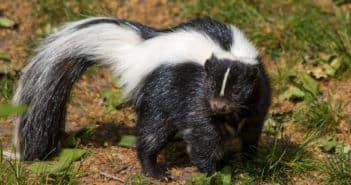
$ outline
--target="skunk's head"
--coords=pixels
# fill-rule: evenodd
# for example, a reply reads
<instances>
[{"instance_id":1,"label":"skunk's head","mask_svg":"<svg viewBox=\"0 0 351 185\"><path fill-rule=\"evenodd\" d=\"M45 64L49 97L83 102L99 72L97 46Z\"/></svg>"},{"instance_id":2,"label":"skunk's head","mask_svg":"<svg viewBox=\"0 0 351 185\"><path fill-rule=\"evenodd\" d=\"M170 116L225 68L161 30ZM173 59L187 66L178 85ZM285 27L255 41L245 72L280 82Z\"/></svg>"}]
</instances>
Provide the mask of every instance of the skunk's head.
<instances>
[{"instance_id":1,"label":"skunk's head","mask_svg":"<svg viewBox=\"0 0 351 185\"><path fill-rule=\"evenodd\" d=\"M239 61L224 59L218 59L213 56L205 62L205 70L210 83L211 89L211 96L210 103L213 114L234 112L239 113L239 111L247 109L249 104L253 97L255 86L258 76L259 69L257 65L253 64L247 64Z\"/></svg>"}]
</instances>

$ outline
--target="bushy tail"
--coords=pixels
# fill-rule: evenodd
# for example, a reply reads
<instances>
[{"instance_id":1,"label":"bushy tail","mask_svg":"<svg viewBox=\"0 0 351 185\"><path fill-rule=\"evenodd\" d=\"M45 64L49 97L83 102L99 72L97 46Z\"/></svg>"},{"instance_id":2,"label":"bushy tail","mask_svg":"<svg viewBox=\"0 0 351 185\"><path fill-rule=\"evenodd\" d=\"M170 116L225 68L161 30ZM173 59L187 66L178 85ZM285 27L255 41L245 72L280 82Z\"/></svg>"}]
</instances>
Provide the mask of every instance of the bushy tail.
<instances>
[{"instance_id":1,"label":"bushy tail","mask_svg":"<svg viewBox=\"0 0 351 185\"><path fill-rule=\"evenodd\" d=\"M141 42L146 38L152 36L153 30L142 25L117 19L105 18L92 18L67 24L61 28L61 30L45 39L37 50L37 53L23 71L14 99L14 103L28 105L30 110L18 118L15 134L14 143L21 155L21 159L27 160L42 159L51 153L60 150L65 126L66 102L74 83L91 64L104 64L115 68L119 61L119 55L133 48L133 46Z\"/></svg>"}]
</instances>

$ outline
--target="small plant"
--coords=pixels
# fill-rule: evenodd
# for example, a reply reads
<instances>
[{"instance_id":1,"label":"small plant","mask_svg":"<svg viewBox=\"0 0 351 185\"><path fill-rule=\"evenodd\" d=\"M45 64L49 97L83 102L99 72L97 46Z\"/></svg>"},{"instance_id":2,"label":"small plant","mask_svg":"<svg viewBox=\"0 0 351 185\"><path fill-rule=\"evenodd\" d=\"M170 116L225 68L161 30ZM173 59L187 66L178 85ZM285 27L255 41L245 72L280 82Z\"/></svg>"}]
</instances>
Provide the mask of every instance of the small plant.
<instances>
[{"instance_id":1,"label":"small plant","mask_svg":"<svg viewBox=\"0 0 351 185\"><path fill-rule=\"evenodd\" d=\"M27 179L25 175L25 171L23 165L20 161L16 160L10 160L4 159L3 150L1 143L0 144L0 184L8 185L13 184L21 185L25 185L29 184Z\"/></svg>"},{"instance_id":2,"label":"small plant","mask_svg":"<svg viewBox=\"0 0 351 185\"><path fill-rule=\"evenodd\" d=\"M209 177L204 176L206 175L201 174L193 177L192 177L186 181L186 185L209 185L211 180L211 178Z\"/></svg>"},{"instance_id":3,"label":"small plant","mask_svg":"<svg viewBox=\"0 0 351 185\"><path fill-rule=\"evenodd\" d=\"M264 2L236 0L220 0L216 1L202 0L198 0L188 4L185 10L185 14L191 16L209 16L225 22L239 26L258 47L263 49L265 55L264 60L270 63L289 65L286 69L297 71L305 71L314 73L318 78L325 77L339 78L348 75L351 68L351 40L349 36L351 32L350 25L351 21L350 16L350 12L337 10L327 10L318 3L310 1L294 1L283 3L277 0ZM338 66L337 67L325 62L321 63L316 66L315 62L323 60L322 56L334 56L337 60ZM285 78L287 73L283 71L277 71L272 70L272 76L274 81L280 81ZM281 86L287 84L279 82L277 89ZM314 60L304 60L311 57ZM308 69L301 69L301 62L303 67ZM278 11L272 11L273 9Z\"/></svg>"},{"instance_id":4,"label":"small plant","mask_svg":"<svg viewBox=\"0 0 351 185\"><path fill-rule=\"evenodd\" d=\"M311 154L305 148L306 145L312 141L315 137L315 135L310 135L304 139L303 143L296 144L292 142L282 134L281 126L280 128L276 133L276 134L271 142L261 147L261 151L259 157L256 162L260 165L260 170L255 173L260 174L259 178L261 182L285 183L290 180L291 176L298 176L307 171L314 170L313 162L314 160ZM278 131L282 135L278 138Z\"/></svg>"},{"instance_id":5,"label":"small plant","mask_svg":"<svg viewBox=\"0 0 351 185\"><path fill-rule=\"evenodd\" d=\"M294 119L300 128L304 129L311 132L314 131L318 131L319 133L323 133L327 131L335 130L339 124L341 120L346 117L342 114L343 105L340 101L335 104L331 104L330 101L326 101L318 97L310 102L306 102L306 105L294 114Z\"/></svg>"},{"instance_id":6,"label":"small plant","mask_svg":"<svg viewBox=\"0 0 351 185\"><path fill-rule=\"evenodd\" d=\"M145 178L138 174L133 174L133 175L129 177L126 181L126 184L129 185L148 185L152 183L146 178Z\"/></svg>"},{"instance_id":7,"label":"small plant","mask_svg":"<svg viewBox=\"0 0 351 185\"><path fill-rule=\"evenodd\" d=\"M120 89L113 88L107 89L103 89L100 94L102 95L100 96L104 98L105 107L104 112L107 113L108 113L114 110L123 106L124 101L122 97L122 90Z\"/></svg>"},{"instance_id":8,"label":"small plant","mask_svg":"<svg viewBox=\"0 0 351 185\"><path fill-rule=\"evenodd\" d=\"M333 183L331 184L345 185L349 185L351 181L351 154L350 152L348 153L337 153L329 158L328 158L326 167L322 171L327 175L325 179L325 180L328 184Z\"/></svg>"},{"instance_id":9,"label":"small plant","mask_svg":"<svg viewBox=\"0 0 351 185\"><path fill-rule=\"evenodd\" d=\"M91 15L93 11L93 7L89 5L92 3L86 0L65 1L53 0L39 0L36 8L39 15L45 15L47 18L47 22L49 22L52 24L56 25L63 22L64 21L69 21L76 20L76 19L84 17L84 15ZM100 8L99 6L96 7Z\"/></svg>"},{"instance_id":10,"label":"small plant","mask_svg":"<svg viewBox=\"0 0 351 185\"><path fill-rule=\"evenodd\" d=\"M213 185L211 184L220 185L228 185L235 184L233 181L232 174L233 170L232 170L231 166L225 166L221 171L216 173L209 177L203 174L198 175L191 178L186 181L186 185Z\"/></svg>"},{"instance_id":11,"label":"small plant","mask_svg":"<svg viewBox=\"0 0 351 185\"><path fill-rule=\"evenodd\" d=\"M0 97L2 97L6 100L9 100L12 96L14 92L15 83L17 79L18 78L10 77L8 76L10 75L6 75L3 77L1 77L1 71L0 74ZM1 69L1 65L0 67Z\"/></svg>"},{"instance_id":12,"label":"small plant","mask_svg":"<svg viewBox=\"0 0 351 185\"><path fill-rule=\"evenodd\" d=\"M297 177L302 175L307 176L306 171L310 171L315 169L314 163L314 159L310 152L305 149L305 146L315 138L315 135L309 135L300 143L296 143L292 142L283 134L282 125L278 123L274 129L274 133L272 137L266 141L260 146L259 153L256 159L247 163L233 163L234 175L235 173L233 180L242 184L269 183L274 183L285 184L288 182L292 182L292 177Z\"/></svg>"}]
</instances>

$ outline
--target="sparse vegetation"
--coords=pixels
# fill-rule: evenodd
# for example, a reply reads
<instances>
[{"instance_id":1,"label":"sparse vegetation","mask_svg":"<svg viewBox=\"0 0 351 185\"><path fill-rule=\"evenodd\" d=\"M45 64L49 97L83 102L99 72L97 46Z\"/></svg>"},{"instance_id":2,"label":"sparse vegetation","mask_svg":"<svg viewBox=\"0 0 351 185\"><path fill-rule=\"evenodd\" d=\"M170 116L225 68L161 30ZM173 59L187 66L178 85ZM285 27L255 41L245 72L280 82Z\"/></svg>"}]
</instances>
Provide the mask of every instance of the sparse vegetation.
<instances>
[{"instance_id":1,"label":"sparse vegetation","mask_svg":"<svg viewBox=\"0 0 351 185\"><path fill-rule=\"evenodd\" d=\"M255 182L268 183L276 183L283 184L289 182L293 182L292 178L298 176L299 176L303 173L314 170L314 159L312 153L305 149L305 146L313 139L313 135L304 139L303 143L296 143L292 142L287 138L284 135L281 131L282 126L278 126L276 132L273 137L268 139L263 146L261 144L260 152L256 160L246 164L238 163L233 164L235 171L237 179L248 180L255 180Z\"/></svg>"},{"instance_id":2,"label":"sparse vegetation","mask_svg":"<svg viewBox=\"0 0 351 185\"><path fill-rule=\"evenodd\" d=\"M238 26L261 51L264 63L267 67L272 82L274 99L271 112L267 119L257 158L250 162L243 162L235 157L220 171L210 178L200 174L185 178L181 176L188 173L188 163L177 166L174 183L192 185L223 184L309 184L313 183L345 185L351 183L351 153L349 135L351 124L349 117L351 96L349 91L351 68L351 5L349 0L312 1L217 0L196 0L192 1L176 0L172 6L181 7L175 16L187 19L192 17L207 16ZM132 185L168 184L143 176L135 165L136 157L133 147L135 138L129 139L122 144L108 134L115 133L114 129L109 130L101 125L118 120L118 124L112 125L124 136L134 135L132 130L135 119L135 115L129 107L124 106L120 96L120 89L104 84L99 87L94 87L89 84L99 78L114 83L110 78L100 72L100 68L94 67L87 71L87 77L80 82L85 84L76 88L86 94L71 95L70 107L79 107L70 111L76 115L68 118L72 125L79 126L84 122L83 131L77 132L83 134L85 139L99 131L97 137L105 136L106 142L97 144L90 140L81 143L82 137L75 138L67 146L92 150L93 154L77 162L70 161L61 166L59 161L36 162L32 164L4 158L2 145L9 146L8 139L2 137L2 124L7 125L12 118L0 118L0 184L38 185L43 184L86 184L86 181L80 182L82 175L90 180L109 181L98 176L89 177L93 172L90 167L111 169L113 174L121 164L131 166L123 175L125 182ZM78 0L63 1L55 0L39 0L31 6L35 22L28 38L26 52L33 49L40 37L55 31L57 26L65 22L91 16L101 16L118 15L123 18L128 18L130 12L138 10L139 2L128 8L123 13L119 13L120 8L134 2L122 1L117 2ZM0 103L9 104L20 72L14 66L14 62L26 62L10 52L0 44ZM7 10L0 7L0 16L13 21L12 26L0 27L0 34L10 32L17 33L16 27L24 23L6 14ZM133 19L149 22L162 15L156 14L150 19L144 19L146 12L138 12L139 17ZM185 149L181 148L172 149L172 155L185 157L181 153ZM79 98L94 99L91 107L80 101ZM152 24L163 27L162 21L155 20ZM34 170L35 166L47 167L40 172ZM344 88L338 88L338 83L349 84ZM163 2L155 0L155 9ZM13 45L16 51L19 45ZM97 113L97 109L101 109L101 113ZM0 116L7 113L2 114L0 105ZM84 170L81 166L89 167ZM101 157L101 153L107 157ZM96 148L91 146L101 146Z\"/></svg>"},{"instance_id":3,"label":"sparse vegetation","mask_svg":"<svg viewBox=\"0 0 351 185\"><path fill-rule=\"evenodd\" d=\"M295 112L294 118L299 127L304 129L310 132L315 132L324 133L327 131L331 131L331 132L335 131L338 127L340 123L345 117L342 112L344 107L341 101L336 102L333 104L329 101L321 99L322 98L317 98L310 102L306 102L305 106Z\"/></svg>"},{"instance_id":4,"label":"sparse vegetation","mask_svg":"<svg viewBox=\"0 0 351 185\"><path fill-rule=\"evenodd\" d=\"M126 184L129 185L148 185L152 183L146 178L138 174L134 174L128 178Z\"/></svg>"},{"instance_id":5,"label":"sparse vegetation","mask_svg":"<svg viewBox=\"0 0 351 185\"><path fill-rule=\"evenodd\" d=\"M328 157L326 166L325 167L322 171L328 175L325 178L326 183L333 183L341 185L345 185L350 184L351 174L351 154L349 153L338 153Z\"/></svg>"},{"instance_id":6,"label":"sparse vegetation","mask_svg":"<svg viewBox=\"0 0 351 185\"><path fill-rule=\"evenodd\" d=\"M86 0L63 1L57 0L39 0L36 9L38 14L43 16L47 16L46 22L51 24L55 26L64 22L69 21L77 20L77 19L91 16L95 15L96 16L103 14L108 14L109 10L102 7L103 4Z\"/></svg>"}]
</instances>

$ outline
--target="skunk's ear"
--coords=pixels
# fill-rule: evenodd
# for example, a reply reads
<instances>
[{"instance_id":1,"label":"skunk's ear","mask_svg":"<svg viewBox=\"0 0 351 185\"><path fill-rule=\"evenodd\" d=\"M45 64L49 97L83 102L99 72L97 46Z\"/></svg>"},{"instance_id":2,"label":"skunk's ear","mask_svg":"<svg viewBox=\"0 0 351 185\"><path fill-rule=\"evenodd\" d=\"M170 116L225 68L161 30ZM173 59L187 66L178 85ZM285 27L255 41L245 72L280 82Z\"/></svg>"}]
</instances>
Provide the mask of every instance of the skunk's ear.
<instances>
[{"instance_id":1,"label":"skunk's ear","mask_svg":"<svg viewBox=\"0 0 351 185\"><path fill-rule=\"evenodd\" d=\"M216 64L217 60L215 56L214 55L213 53L210 58L206 60L204 66L206 73L209 73L213 68Z\"/></svg>"}]
</instances>

